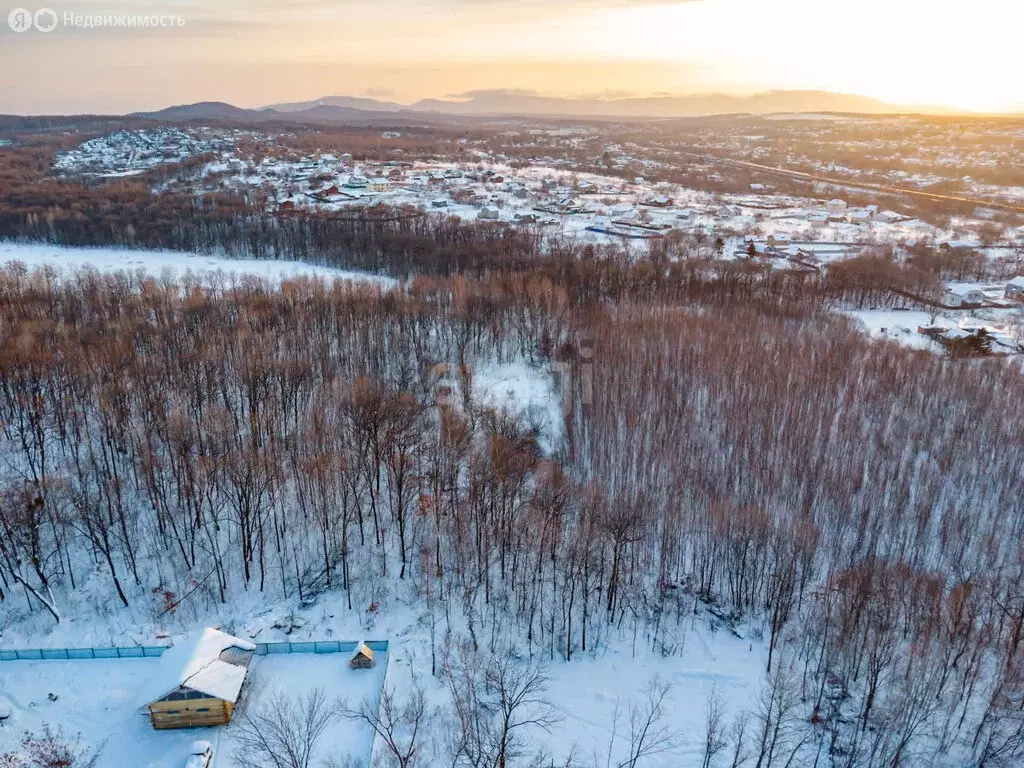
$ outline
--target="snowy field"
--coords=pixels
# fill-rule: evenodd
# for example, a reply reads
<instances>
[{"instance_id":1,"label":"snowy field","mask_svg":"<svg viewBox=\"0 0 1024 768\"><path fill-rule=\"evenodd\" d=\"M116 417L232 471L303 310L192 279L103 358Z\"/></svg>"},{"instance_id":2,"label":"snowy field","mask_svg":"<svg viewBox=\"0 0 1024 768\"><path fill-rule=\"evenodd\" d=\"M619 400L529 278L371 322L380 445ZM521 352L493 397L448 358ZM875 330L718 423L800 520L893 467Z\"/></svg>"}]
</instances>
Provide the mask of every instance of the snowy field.
<instances>
[{"instance_id":1,"label":"snowy field","mask_svg":"<svg viewBox=\"0 0 1024 768\"><path fill-rule=\"evenodd\" d=\"M944 318L938 319L935 313L919 311L883 310L849 310L840 313L855 320L861 328L874 338L883 338L893 340L907 347L941 352L943 347L929 337L919 333L917 328L937 323L956 328L956 321Z\"/></svg>"},{"instance_id":2,"label":"snowy field","mask_svg":"<svg viewBox=\"0 0 1024 768\"><path fill-rule=\"evenodd\" d=\"M397 283L391 278L294 261L233 259L224 257L183 252L109 248L77 248L35 243L28 244L0 242L0 263L19 262L29 267L49 267L64 276L84 268L91 268L103 273L128 272L141 272L149 276L179 278L187 274L203 277L220 276L252 276L275 283L294 277L317 277L327 280L347 280L373 282L387 288Z\"/></svg>"},{"instance_id":3,"label":"snowy field","mask_svg":"<svg viewBox=\"0 0 1024 768\"><path fill-rule=\"evenodd\" d=\"M45 723L62 727L66 736L80 734L83 742L94 748L103 745L97 768L182 768L190 744L197 739L209 740L215 748L214 768L234 768L232 733L236 726L157 731L152 728L146 715L137 708L139 691L159 661L154 659L0 662L0 699L9 702L12 714L6 725L0 728L0 754L18 748L24 730L38 731ZM324 688L329 701L341 696L355 706L365 698L373 701L378 697L387 666L386 653L379 652L375 669L354 671L347 667L348 654L297 654L254 658L235 718L258 709L280 692L299 697L317 686ZM368 726L338 719L331 725L321 741L321 753L342 760L350 758L365 766L372 747L373 735Z\"/></svg>"}]
</instances>

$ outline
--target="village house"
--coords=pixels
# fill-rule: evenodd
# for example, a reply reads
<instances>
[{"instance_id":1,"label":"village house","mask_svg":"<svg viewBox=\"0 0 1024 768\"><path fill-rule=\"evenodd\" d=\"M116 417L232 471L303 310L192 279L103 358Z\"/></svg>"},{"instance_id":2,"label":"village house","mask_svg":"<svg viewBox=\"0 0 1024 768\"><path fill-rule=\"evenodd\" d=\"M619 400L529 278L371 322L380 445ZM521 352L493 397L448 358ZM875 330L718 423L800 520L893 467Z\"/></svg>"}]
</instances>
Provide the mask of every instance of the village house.
<instances>
[{"instance_id":1,"label":"village house","mask_svg":"<svg viewBox=\"0 0 1024 768\"><path fill-rule=\"evenodd\" d=\"M834 213L845 212L847 208L847 204L844 200L838 199L831 199L826 205L827 210Z\"/></svg>"},{"instance_id":2,"label":"village house","mask_svg":"<svg viewBox=\"0 0 1024 768\"><path fill-rule=\"evenodd\" d=\"M500 212L498 208L493 206L488 205L481 208L478 214L477 218L483 220L498 220L500 217Z\"/></svg>"},{"instance_id":3,"label":"village house","mask_svg":"<svg viewBox=\"0 0 1024 768\"><path fill-rule=\"evenodd\" d=\"M946 288L940 304L948 308L977 307L985 303L986 299L985 295L979 288L968 286L951 285Z\"/></svg>"},{"instance_id":4,"label":"village house","mask_svg":"<svg viewBox=\"0 0 1024 768\"><path fill-rule=\"evenodd\" d=\"M139 705L147 712L155 729L181 728L227 724L231 719L242 689L255 648L255 644L207 627L168 649L160 656L155 673L145 686Z\"/></svg>"},{"instance_id":5,"label":"village house","mask_svg":"<svg viewBox=\"0 0 1024 768\"><path fill-rule=\"evenodd\" d=\"M1006 284L1004 291L1004 295L1006 299L1024 303L1024 275L1015 277Z\"/></svg>"},{"instance_id":6,"label":"village house","mask_svg":"<svg viewBox=\"0 0 1024 768\"><path fill-rule=\"evenodd\" d=\"M672 198L665 196L658 196L640 203L642 205L659 208L668 208L672 206L673 202Z\"/></svg>"}]
</instances>

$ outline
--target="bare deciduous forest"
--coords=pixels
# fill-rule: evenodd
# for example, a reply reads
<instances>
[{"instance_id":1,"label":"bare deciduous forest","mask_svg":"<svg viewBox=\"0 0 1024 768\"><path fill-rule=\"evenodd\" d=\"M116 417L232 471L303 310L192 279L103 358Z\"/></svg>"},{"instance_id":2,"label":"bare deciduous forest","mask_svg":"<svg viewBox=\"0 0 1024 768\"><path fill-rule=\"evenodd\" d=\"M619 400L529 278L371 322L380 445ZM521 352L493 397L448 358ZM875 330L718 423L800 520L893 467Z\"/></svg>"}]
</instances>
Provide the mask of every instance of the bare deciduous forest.
<instances>
[{"instance_id":1,"label":"bare deciduous forest","mask_svg":"<svg viewBox=\"0 0 1024 768\"><path fill-rule=\"evenodd\" d=\"M0 272L0 418L5 481L0 493L0 607L18 603L57 621L85 581L98 572L122 605L159 596L167 612L228 601L244 591L303 601L332 590L350 611L376 603L383 584L408 584L430 618L432 674L450 679L457 728L482 738L473 674L489 676L490 693L508 684L503 667L449 669L448 634L465 622L467 647L494 649L509 641L533 660L573 660L599 647L611 632L629 631L659 654L680 653L689 619L700 606L726 627L757 624L770 651L762 699L729 728L709 718L706 766L1014 766L1024 760L1024 565L1021 555L1024 388L1018 367L998 360L953 360L868 340L825 308L833 304L904 306L939 290L937 267L875 257L853 260L823 276L661 253L640 262L621 252L541 239L526 231L377 209L358 221L261 215L244 200L153 197L128 181L101 194L56 185L0 211L0 232L70 244L114 243L305 260L408 277L398 290L298 279L275 286L244 279L178 281L83 272L73 281L9 265ZM557 372L565 405L562 435L547 435L528 419L472 406L474 365L490 360L524 362ZM451 765L525 765L504 731L495 748L467 738L452 747ZM522 695L537 695L543 675L537 670ZM628 766L645 766L643 740Z\"/></svg>"}]
</instances>

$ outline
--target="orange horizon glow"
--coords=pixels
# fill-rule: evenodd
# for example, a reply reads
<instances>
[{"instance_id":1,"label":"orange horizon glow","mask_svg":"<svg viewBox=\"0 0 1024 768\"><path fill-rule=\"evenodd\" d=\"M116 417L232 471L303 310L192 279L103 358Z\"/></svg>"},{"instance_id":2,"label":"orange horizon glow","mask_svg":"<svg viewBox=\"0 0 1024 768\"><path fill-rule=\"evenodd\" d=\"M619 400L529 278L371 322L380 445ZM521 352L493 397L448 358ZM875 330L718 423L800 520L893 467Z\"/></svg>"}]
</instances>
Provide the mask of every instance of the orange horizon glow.
<instances>
[{"instance_id":1,"label":"orange horizon glow","mask_svg":"<svg viewBox=\"0 0 1024 768\"><path fill-rule=\"evenodd\" d=\"M724 93L747 94L768 90L820 90L871 97L901 106L985 112L1024 112L1024 85L1020 80L1016 38L1024 24L1024 6L999 0L975 0L968 7L909 0L860 0L856 3L824 3L819 0L691 0L685 3L636 0L510 0L502 4L475 0L395 0L387 6L357 2L224 0L214 5L182 0L137 0L104 8L91 0L69 0L57 13L179 12L186 22L179 30L58 30L51 34L12 34L0 20L0 113L129 112L197 101L226 101L246 108L337 95L367 95L406 103L484 89L523 89L558 96Z\"/></svg>"}]
</instances>

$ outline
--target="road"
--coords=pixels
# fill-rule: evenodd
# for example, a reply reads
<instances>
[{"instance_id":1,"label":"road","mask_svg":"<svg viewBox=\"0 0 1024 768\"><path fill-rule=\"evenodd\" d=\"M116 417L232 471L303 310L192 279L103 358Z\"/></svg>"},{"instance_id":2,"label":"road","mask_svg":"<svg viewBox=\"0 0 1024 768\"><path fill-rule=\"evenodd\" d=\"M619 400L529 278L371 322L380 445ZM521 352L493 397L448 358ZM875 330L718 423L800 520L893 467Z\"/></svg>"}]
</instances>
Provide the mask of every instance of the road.
<instances>
[{"instance_id":1,"label":"road","mask_svg":"<svg viewBox=\"0 0 1024 768\"><path fill-rule=\"evenodd\" d=\"M919 197L932 200L947 201L970 204L975 206L1009 211L1024 214L1024 206L979 199L933 193L917 190L893 187L863 182L855 182L788 169L783 167L766 165L746 161L701 154L677 151L681 155L693 157L708 162L747 168L781 175L800 180L811 181L841 187L879 192L889 194Z\"/></svg>"}]
</instances>

